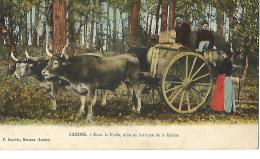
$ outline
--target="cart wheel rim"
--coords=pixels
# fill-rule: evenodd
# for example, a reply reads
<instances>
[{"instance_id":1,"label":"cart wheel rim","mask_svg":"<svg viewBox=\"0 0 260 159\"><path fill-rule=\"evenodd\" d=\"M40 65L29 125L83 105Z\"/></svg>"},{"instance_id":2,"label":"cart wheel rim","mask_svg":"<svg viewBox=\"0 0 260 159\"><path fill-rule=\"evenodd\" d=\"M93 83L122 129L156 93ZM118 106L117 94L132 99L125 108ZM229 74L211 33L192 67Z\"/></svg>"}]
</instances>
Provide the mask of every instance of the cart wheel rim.
<instances>
[{"instance_id":1,"label":"cart wheel rim","mask_svg":"<svg viewBox=\"0 0 260 159\"><path fill-rule=\"evenodd\" d=\"M162 92L164 99L168 106L169 106L175 111L181 113L190 113L195 111L205 103L211 91L212 87L212 77L211 68L207 61L199 54L193 53L187 52L189 53L183 53L176 56L171 60L164 70L162 78Z\"/></svg>"}]
</instances>

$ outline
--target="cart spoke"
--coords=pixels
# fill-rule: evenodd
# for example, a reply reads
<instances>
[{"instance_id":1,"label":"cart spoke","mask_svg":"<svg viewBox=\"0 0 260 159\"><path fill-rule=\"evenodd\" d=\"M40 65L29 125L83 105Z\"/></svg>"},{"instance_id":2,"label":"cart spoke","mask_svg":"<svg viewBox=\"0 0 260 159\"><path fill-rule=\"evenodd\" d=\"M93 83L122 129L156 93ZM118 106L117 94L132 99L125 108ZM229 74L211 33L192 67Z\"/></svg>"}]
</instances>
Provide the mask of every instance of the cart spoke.
<instances>
[{"instance_id":1,"label":"cart spoke","mask_svg":"<svg viewBox=\"0 0 260 159\"><path fill-rule=\"evenodd\" d=\"M199 69L195 72L191 78L192 80L200 71L206 64L207 63L203 63Z\"/></svg>"},{"instance_id":2,"label":"cart spoke","mask_svg":"<svg viewBox=\"0 0 260 159\"><path fill-rule=\"evenodd\" d=\"M181 88L177 91L177 93L173 96L174 92L171 94L171 97L169 97L169 100L171 98L170 103L173 103L174 100L175 100L175 99L178 95L183 90L183 88ZM173 96L173 97L172 96Z\"/></svg>"},{"instance_id":3,"label":"cart spoke","mask_svg":"<svg viewBox=\"0 0 260 159\"><path fill-rule=\"evenodd\" d=\"M165 90L166 94L177 89L181 87L181 85L179 85L177 86L166 91Z\"/></svg>"},{"instance_id":4,"label":"cart spoke","mask_svg":"<svg viewBox=\"0 0 260 159\"><path fill-rule=\"evenodd\" d=\"M182 106L183 100L183 98L185 94L185 91L183 90L180 101L179 105L179 109L180 111Z\"/></svg>"},{"instance_id":5,"label":"cart spoke","mask_svg":"<svg viewBox=\"0 0 260 159\"><path fill-rule=\"evenodd\" d=\"M181 81L183 80L177 75L173 73L169 74L167 77L169 77L172 81L172 77L170 76L173 76L177 81L177 78L180 82ZM166 79L167 79L168 78L166 78Z\"/></svg>"},{"instance_id":6,"label":"cart spoke","mask_svg":"<svg viewBox=\"0 0 260 159\"><path fill-rule=\"evenodd\" d=\"M190 78L195 64L197 59L197 57L195 57L195 58L192 65L189 75L189 79Z\"/></svg>"},{"instance_id":7,"label":"cart spoke","mask_svg":"<svg viewBox=\"0 0 260 159\"><path fill-rule=\"evenodd\" d=\"M187 91L186 93L186 97L188 109L189 111L190 109L189 96L189 91Z\"/></svg>"},{"instance_id":8,"label":"cart spoke","mask_svg":"<svg viewBox=\"0 0 260 159\"><path fill-rule=\"evenodd\" d=\"M174 84L178 84L178 85L182 84L182 82L178 82L170 81L166 81L167 83Z\"/></svg>"},{"instance_id":9,"label":"cart spoke","mask_svg":"<svg viewBox=\"0 0 260 159\"><path fill-rule=\"evenodd\" d=\"M210 83L195 83L195 85L206 86L210 86Z\"/></svg>"},{"instance_id":10,"label":"cart spoke","mask_svg":"<svg viewBox=\"0 0 260 159\"><path fill-rule=\"evenodd\" d=\"M198 78L191 80L194 82L205 77L209 76L211 74L209 73L206 74L199 77L196 77Z\"/></svg>"},{"instance_id":11,"label":"cart spoke","mask_svg":"<svg viewBox=\"0 0 260 159\"><path fill-rule=\"evenodd\" d=\"M186 65L185 76L187 79L188 75L188 56L186 56Z\"/></svg>"},{"instance_id":12,"label":"cart spoke","mask_svg":"<svg viewBox=\"0 0 260 159\"><path fill-rule=\"evenodd\" d=\"M200 91L192 87L191 89L198 93L199 94L201 94L199 95L204 97L202 98L206 98L206 96Z\"/></svg>"}]
</instances>

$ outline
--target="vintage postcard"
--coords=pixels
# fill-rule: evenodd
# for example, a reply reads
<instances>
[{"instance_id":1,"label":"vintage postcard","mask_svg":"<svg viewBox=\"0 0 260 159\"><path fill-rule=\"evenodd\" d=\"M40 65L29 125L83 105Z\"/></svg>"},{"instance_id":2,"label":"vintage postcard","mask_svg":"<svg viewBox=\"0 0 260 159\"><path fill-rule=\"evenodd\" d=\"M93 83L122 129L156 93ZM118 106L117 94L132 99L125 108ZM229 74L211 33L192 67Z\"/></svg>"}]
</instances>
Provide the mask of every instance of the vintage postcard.
<instances>
[{"instance_id":1,"label":"vintage postcard","mask_svg":"<svg viewBox=\"0 0 260 159\"><path fill-rule=\"evenodd\" d=\"M259 149L259 2L255 0L242 1L236 0L181 0L87 0L83 1L65 0L0 0L0 150L28 150L107 149L244 149Z\"/></svg>"}]
</instances>

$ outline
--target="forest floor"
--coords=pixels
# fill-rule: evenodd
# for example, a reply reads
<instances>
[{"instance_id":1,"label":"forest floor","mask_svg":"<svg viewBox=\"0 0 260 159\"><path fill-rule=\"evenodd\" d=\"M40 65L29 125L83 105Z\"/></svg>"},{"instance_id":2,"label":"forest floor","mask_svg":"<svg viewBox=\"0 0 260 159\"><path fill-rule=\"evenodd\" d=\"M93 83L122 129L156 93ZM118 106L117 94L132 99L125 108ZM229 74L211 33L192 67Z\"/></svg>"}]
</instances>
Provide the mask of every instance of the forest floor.
<instances>
[{"instance_id":1,"label":"forest floor","mask_svg":"<svg viewBox=\"0 0 260 159\"><path fill-rule=\"evenodd\" d=\"M175 112L168 107L165 103L157 104L142 104L141 114L133 114L131 109L132 105L128 98L126 94L110 94L107 101L107 105L103 106L100 105L100 101L93 107L94 119L90 122L85 120L85 116L78 118L77 113L79 109L80 104L78 96L74 93L70 93L64 93L57 99L58 107L56 111L52 111L50 110L40 117L30 118L21 116L17 117L4 116L0 120L0 124L9 124L14 125L19 124L25 125L30 124L34 124L75 125L137 125L163 125L180 124L180 125L191 124L257 124L259 116L258 105L254 104L242 104L237 108L237 112L228 114L223 112L221 113L212 111L208 103L193 113L182 114Z\"/></svg>"}]
</instances>

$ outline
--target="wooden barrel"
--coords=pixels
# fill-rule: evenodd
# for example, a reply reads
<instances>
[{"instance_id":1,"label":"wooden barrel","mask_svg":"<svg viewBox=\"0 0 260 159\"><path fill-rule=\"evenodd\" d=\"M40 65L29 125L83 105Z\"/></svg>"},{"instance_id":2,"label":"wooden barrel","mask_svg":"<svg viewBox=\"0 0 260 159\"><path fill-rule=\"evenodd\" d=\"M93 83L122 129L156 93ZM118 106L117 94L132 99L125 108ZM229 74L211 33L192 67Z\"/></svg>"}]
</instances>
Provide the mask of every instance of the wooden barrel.
<instances>
[{"instance_id":1,"label":"wooden barrel","mask_svg":"<svg viewBox=\"0 0 260 159\"><path fill-rule=\"evenodd\" d=\"M210 51L204 52L204 56L205 60L211 63L219 61L223 61L223 57L224 53L223 51L214 50Z\"/></svg>"},{"instance_id":2,"label":"wooden barrel","mask_svg":"<svg viewBox=\"0 0 260 159\"><path fill-rule=\"evenodd\" d=\"M173 44L159 44L154 47L151 47L148 52L147 57L147 61L150 66L150 73L151 73L153 77L159 77L162 75L164 67L169 63L171 59L179 53L180 53L179 48L183 46L175 43Z\"/></svg>"}]
</instances>

